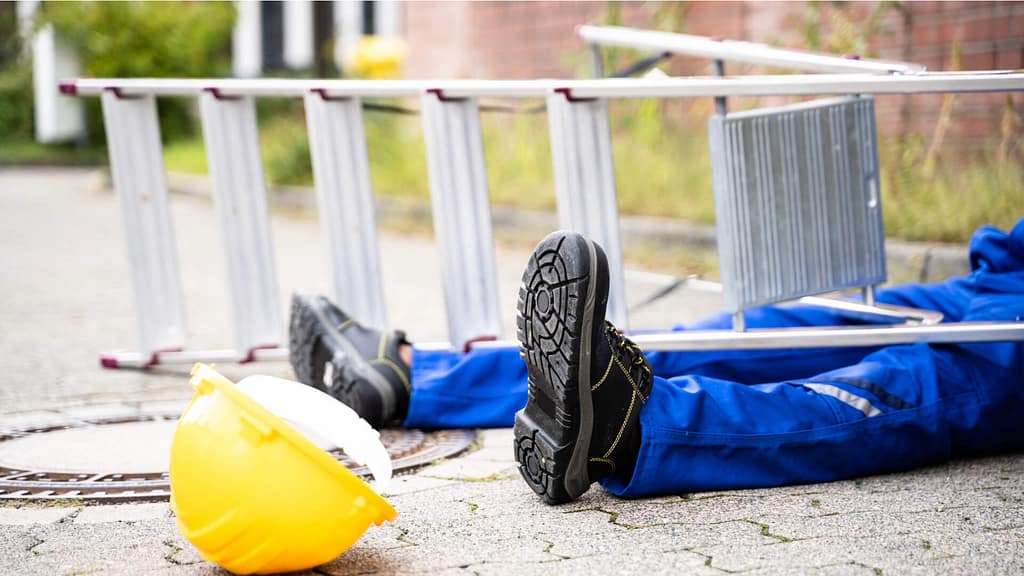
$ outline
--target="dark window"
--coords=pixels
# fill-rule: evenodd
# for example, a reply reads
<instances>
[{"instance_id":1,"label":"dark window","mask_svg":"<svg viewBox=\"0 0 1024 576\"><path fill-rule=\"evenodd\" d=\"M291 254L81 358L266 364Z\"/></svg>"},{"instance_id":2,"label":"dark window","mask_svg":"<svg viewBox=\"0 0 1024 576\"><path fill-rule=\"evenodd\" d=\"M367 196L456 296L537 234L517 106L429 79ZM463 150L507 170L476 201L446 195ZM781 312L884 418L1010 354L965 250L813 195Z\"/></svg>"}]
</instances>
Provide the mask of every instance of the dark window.
<instances>
[{"instance_id":1,"label":"dark window","mask_svg":"<svg viewBox=\"0 0 1024 576\"><path fill-rule=\"evenodd\" d=\"M280 70L284 68L283 49L283 3L279 0L264 0L260 2L261 17L262 51L263 70Z\"/></svg>"},{"instance_id":2,"label":"dark window","mask_svg":"<svg viewBox=\"0 0 1024 576\"><path fill-rule=\"evenodd\" d=\"M362 0L362 35L374 35L376 32L376 13L375 15L376 2L372 0Z\"/></svg>"},{"instance_id":3,"label":"dark window","mask_svg":"<svg viewBox=\"0 0 1024 576\"><path fill-rule=\"evenodd\" d=\"M337 71L334 61L334 2L313 2L314 12L314 32L315 64L318 76L324 77L336 75Z\"/></svg>"}]
</instances>

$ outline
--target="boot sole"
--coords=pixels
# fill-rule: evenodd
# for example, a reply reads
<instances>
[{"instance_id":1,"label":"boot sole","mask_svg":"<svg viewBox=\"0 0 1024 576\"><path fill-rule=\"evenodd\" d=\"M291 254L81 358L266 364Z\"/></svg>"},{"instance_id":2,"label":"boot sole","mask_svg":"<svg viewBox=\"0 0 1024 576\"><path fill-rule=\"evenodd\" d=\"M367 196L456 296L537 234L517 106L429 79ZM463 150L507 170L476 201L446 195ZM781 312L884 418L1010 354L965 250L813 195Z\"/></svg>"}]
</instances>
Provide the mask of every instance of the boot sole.
<instances>
[{"instance_id":1,"label":"boot sole","mask_svg":"<svg viewBox=\"0 0 1024 576\"><path fill-rule=\"evenodd\" d=\"M356 387L362 380L369 384L380 398L382 414L392 413L397 400L386 379L374 369L333 325L321 309L317 299L297 294L292 300L289 335L289 353L290 361L299 380L329 394L359 412L362 407L362 401ZM326 349L341 350L347 362L361 379L348 382L343 381L341 367L328 352L317 354L317 342L326 339L332 345ZM323 384L322 371L317 378L316 366L330 361L334 370L329 388ZM366 418L375 428L380 425L381 418Z\"/></svg>"},{"instance_id":2,"label":"boot sole","mask_svg":"<svg viewBox=\"0 0 1024 576\"><path fill-rule=\"evenodd\" d=\"M528 365L529 395L527 406L516 415L514 430L516 459L522 476L530 487L551 505L574 500L589 488L588 454L593 425L593 408L589 382L594 318L597 259L595 244L579 236L558 235L545 238L535 251L524 273L518 301L517 334L520 344L520 356Z\"/></svg>"}]
</instances>

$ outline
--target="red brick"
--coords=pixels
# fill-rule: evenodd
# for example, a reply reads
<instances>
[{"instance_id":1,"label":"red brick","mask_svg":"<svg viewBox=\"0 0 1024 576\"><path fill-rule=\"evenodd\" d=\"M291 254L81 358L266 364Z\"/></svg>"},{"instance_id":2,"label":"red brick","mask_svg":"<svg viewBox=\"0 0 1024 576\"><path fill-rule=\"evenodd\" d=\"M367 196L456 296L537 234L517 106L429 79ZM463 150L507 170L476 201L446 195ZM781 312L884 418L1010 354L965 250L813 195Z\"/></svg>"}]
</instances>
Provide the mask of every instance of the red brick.
<instances>
[{"instance_id":1,"label":"red brick","mask_svg":"<svg viewBox=\"0 0 1024 576\"><path fill-rule=\"evenodd\" d=\"M1024 12L1020 12L1008 17L1011 37L1020 37L1024 36ZM1020 7L1019 9L1024 9L1024 7Z\"/></svg>"},{"instance_id":2,"label":"red brick","mask_svg":"<svg viewBox=\"0 0 1024 576\"><path fill-rule=\"evenodd\" d=\"M990 50L987 51L968 54L966 53L961 55L961 62L960 69L965 70L981 70L992 69L996 67L995 57L995 53Z\"/></svg>"},{"instance_id":3,"label":"red brick","mask_svg":"<svg viewBox=\"0 0 1024 576\"><path fill-rule=\"evenodd\" d=\"M1024 46L1015 49L1001 50L996 55L996 69L1005 70L1018 70L1024 68Z\"/></svg>"},{"instance_id":4,"label":"red brick","mask_svg":"<svg viewBox=\"0 0 1024 576\"><path fill-rule=\"evenodd\" d=\"M961 21L962 30L961 39L964 42L973 42L992 39L1006 36L1006 32L999 33L1000 28L998 22L1006 22L1005 18L984 17ZM1008 32L1008 25L1004 27Z\"/></svg>"}]
</instances>

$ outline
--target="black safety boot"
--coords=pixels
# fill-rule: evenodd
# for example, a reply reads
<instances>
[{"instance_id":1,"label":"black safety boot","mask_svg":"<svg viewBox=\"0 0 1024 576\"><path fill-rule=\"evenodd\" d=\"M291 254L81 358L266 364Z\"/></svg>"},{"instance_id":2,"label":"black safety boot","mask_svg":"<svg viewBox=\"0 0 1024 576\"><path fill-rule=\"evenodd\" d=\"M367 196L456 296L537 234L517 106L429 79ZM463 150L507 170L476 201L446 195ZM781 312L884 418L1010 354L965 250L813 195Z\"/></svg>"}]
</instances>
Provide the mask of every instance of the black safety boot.
<instances>
[{"instance_id":1,"label":"black safety boot","mask_svg":"<svg viewBox=\"0 0 1024 576\"><path fill-rule=\"evenodd\" d=\"M600 246L579 234L559 231L546 237L537 247L524 272L518 305L517 332L529 377L529 396L525 408L517 413L514 427L516 460L526 483L548 503L555 504L571 501L587 491L591 484L609 475L632 473L639 444L639 411L649 395L653 381L651 370L640 350L604 319L609 282L606 256Z\"/></svg>"},{"instance_id":2,"label":"black safety boot","mask_svg":"<svg viewBox=\"0 0 1024 576\"><path fill-rule=\"evenodd\" d=\"M375 428L405 418L411 393L410 368L402 359L399 352L401 346L408 343L403 332L383 333L359 324L324 297L297 293L293 295L289 332L289 348L290 362L299 381L328 393L350 407Z\"/></svg>"}]
</instances>

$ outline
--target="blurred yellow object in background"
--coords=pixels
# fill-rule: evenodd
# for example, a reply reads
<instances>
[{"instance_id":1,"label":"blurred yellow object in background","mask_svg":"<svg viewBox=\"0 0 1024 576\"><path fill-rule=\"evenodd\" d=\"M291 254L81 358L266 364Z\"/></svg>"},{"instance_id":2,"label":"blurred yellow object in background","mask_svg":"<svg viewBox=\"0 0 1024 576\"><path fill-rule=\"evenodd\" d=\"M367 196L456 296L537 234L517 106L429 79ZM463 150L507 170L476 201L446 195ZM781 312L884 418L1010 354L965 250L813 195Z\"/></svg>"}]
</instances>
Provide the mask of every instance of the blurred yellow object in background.
<instances>
[{"instance_id":1,"label":"blurred yellow object in background","mask_svg":"<svg viewBox=\"0 0 1024 576\"><path fill-rule=\"evenodd\" d=\"M351 63L351 70L356 76L369 79L394 79L400 77L402 68L407 52L406 42L400 37L365 36L357 43Z\"/></svg>"},{"instance_id":2,"label":"blurred yellow object in background","mask_svg":"<svg viewBox=\"0 0 1024 576\"><path fill-rule=\"evenodd\" d=\"M351 547L371 525L394 519L398 513L365 483L293 427L248 396L232 382L208 366L196 364L190 381L196 392L178 424L171 445L170 478L172 502L180 532L199 550L201 557L237 574L287 572L307 569L329 561Z\"/></svg>"}]
</instances>

